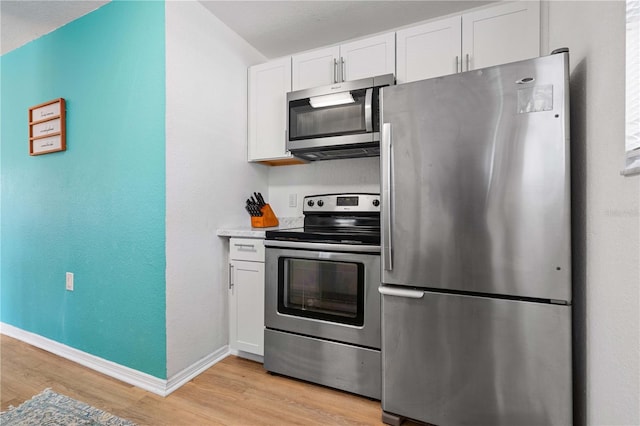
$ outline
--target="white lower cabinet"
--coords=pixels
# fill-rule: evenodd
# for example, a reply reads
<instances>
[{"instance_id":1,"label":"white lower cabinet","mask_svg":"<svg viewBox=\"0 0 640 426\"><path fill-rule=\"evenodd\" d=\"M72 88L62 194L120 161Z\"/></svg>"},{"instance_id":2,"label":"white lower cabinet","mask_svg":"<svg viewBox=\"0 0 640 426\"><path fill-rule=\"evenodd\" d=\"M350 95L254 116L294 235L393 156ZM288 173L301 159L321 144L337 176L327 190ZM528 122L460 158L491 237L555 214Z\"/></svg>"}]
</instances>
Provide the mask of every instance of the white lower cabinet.
<instances>
[{"instance_id":1,"label":"white lower cabinet","mask_svg":"<svg viewBox=\"0 0 640 426\"><path fill-rule=\"evenodd\" d=\"M230 346L232 350L242 351L262 356L264 352L264 266L264 250L263 239L250 239L230 238L229 285L230 329Z\"/></svg>"}]
</instances>

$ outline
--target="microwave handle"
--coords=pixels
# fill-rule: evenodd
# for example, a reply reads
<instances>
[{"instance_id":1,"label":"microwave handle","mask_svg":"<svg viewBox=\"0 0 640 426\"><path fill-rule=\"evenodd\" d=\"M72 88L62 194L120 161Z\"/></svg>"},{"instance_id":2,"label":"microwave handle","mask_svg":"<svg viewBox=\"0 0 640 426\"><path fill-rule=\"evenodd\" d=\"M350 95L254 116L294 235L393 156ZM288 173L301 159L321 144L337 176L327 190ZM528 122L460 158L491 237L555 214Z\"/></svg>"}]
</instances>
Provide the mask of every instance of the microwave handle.
<instances>
[{"instance_id":1,"label":"microwave handle","mask_svg":"<svg viewBox=\"0 0 640 426\"><path fill-rule=\"evenodd\" d=\"M365 128L366 132L373 132L372 106L372 100L373 88L367 88L365 94L364 112L365 114Z\"/></svg>"}]
</instances>

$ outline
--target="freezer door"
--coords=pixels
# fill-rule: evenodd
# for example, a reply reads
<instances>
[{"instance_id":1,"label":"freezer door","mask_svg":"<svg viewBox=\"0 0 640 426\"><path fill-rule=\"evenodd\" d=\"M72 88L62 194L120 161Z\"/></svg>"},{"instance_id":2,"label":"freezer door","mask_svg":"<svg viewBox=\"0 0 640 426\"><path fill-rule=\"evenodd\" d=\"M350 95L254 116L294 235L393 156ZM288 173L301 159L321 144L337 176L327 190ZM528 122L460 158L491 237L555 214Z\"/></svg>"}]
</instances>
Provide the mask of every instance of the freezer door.
<instances>
[{"instance_id":1,"label":"freezer door","mask_svg":"<svg viewBox=\"0 0 640 426\"><path fill-rule=\"evenodd\" d=\"M506 425L568 425L572 422L570 306L417 291L418 299L405 294L382 296L383 319L382 332L383 389L382 406L384 411L437 425Z\"/></svg>"},{"instance_id":2,"label":"freezer door","mask_svg":"<svg viewBox=\"0 0 640 426\"><path fill-rule=\"evenodd\" d=\"M571 300L569 147L568 140L568 58L566 53L385 88L382 92L382 133L381 142L383 283L547 299Z\"/></svg>"}]
</instances>

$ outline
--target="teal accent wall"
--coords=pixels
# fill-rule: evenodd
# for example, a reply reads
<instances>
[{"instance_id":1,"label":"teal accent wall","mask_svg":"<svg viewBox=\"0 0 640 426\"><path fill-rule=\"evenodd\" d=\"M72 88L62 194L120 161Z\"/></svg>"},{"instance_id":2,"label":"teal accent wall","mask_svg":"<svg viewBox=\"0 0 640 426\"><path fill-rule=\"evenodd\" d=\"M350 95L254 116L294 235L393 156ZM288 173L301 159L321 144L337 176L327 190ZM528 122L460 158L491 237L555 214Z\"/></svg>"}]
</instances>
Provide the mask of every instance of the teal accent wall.
<instances>
[{"instance_id":1,"label":"teal accent wall","mask_svg":"<svg viewBox=\"0 0 640 426\"><path fill-rule=\"evenodd\" d=\"M0 321L162 379L166 379L165 260L165 22L164 1L114 1L93 12L1 57L1 125L0 156L1 185ZM28 108L59 97L65 98L67 105L67 151L32 157L28 155ZM75 292L65 291L65 272L75 273Z\"/></svg>"}]
</instances>

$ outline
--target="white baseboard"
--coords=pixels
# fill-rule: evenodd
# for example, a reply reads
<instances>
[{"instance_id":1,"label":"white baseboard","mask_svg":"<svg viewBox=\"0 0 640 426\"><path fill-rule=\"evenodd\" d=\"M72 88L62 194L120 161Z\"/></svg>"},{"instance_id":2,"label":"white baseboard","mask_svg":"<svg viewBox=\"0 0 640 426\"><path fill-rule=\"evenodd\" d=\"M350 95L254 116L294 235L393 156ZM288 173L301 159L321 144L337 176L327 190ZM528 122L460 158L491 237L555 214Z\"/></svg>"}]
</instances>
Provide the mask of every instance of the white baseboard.
<instances>
[{"instance_id":1,"label":"white baseboard","mask_svg":"<svg viewBox=\"0 0 640 426\"><path fill-rule=\"evenodd\" d=\"M225 358L230 354L229 348L226 344L225 346L201 359L202 360L197 361L190 366L177 373L168 379L166 385L166 395L168 395L182 386L212 366Z\"/></svg>"},{"instance_id":2,"label":"white baseboard","mask_svg":"<svg viewBox=\"0 0 640 426\"><path fill-rule=\"evenodd\" d=\"M264 357L260 355L255 354L239 350L233 349L229 349L229 355L233 355L263 364L264 364Z\"/></svg>"},{"instance_id":3,"label":"white baseboard","mask_svg":"<svg viewBox=\"0 0 640 426\"><path fill-rule=\"evenodd\" d=\"M168 379L161 379L150 375L79 350L36 334L26 331L0 321L0 333L19 340L77 363L111 377L161 396L166 396L173 392L202 372L209 368L229 355L228 345L194 363Z\"/></svg>"}]
</instances>

